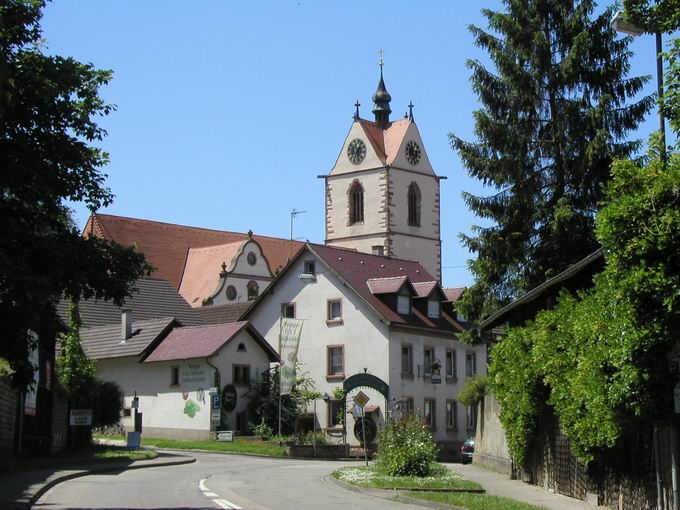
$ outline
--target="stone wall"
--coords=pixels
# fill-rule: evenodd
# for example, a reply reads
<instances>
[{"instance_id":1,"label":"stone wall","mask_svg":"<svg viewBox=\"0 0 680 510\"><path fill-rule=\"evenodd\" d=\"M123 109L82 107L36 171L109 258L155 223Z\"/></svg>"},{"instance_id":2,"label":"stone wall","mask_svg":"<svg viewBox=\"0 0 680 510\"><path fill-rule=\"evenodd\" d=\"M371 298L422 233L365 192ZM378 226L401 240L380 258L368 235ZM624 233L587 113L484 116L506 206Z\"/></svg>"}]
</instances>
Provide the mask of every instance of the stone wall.
<instances>
[{"instance_id":1,"label":"stone wall","mask_svg":"<svg viewBox=\"0 0 680 510\"><path fill-rule=\"evenodd\" d=\"M473 461L476 464L480 464L505 474L512 475L512 462L510 456L504 431L499 419L500 407L497 401L493 395L486 395L479 404L477 427L475 438L475 451Z\"/></svg>"},{"instance_id":2,"label":"stone wall","mask_svg":"<svg viewBox=\"0 0 680 510\"><path fill-rule=\"evenodd\" d=\"M11 459L14 451L15 435L16 417L18 402L18 395L11 387L9 380L4 377L0 377L0 467Z\"/></svg>"}]
</instances>

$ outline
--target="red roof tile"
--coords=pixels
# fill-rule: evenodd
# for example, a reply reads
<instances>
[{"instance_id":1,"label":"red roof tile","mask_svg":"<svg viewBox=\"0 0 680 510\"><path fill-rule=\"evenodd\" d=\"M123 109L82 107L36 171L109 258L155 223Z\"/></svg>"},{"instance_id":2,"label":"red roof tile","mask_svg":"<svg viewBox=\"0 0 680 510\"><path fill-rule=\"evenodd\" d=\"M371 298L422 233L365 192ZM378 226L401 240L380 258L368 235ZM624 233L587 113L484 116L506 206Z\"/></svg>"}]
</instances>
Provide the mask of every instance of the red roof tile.
<instances>
[{"instance_id":1,"label":"red roof tile","mask_svg":"<svg viewBox=\"0 0 680 510\"><path fill-rule=\"evenodd\" d=\"M247 321L204 326L175 328L153 351L144 361L151 362L203 358L209 358L247 326Z\"/></svg>"},{"instance_id":2,"label":"red roof tile","mask_svg":"<svg viewBox=\"0 0 680 510\"><path fill-rule=\"evenodd\" d=\"M189 249L179 292L186 301L194 308L202 306L203 300L213 294L220 279L221 265L226 263L227 271L232 270L235 257L242 245L248 241L244 240L222 245Z\"/></svg>"},{"instance_id":3,"label":"red roof tile","mask_svg":"<svg viewBox=\"0 0 680 510\"><path fill-rule=\"evenodd\" d=\"M396 157L401 146L411 120L409 119L401 119L393 122L384 129L380 127L377 123L363 119L359 120L376 153L383 163L392 164Z\"/></svg>"},{"instance_id":4,"label":"red roof tile","mask_svg":"<svg viewBox=\"0 0 680 510\"><path fill-rule=\"evenodd\" d=\"M407 276L400 276L396 277L388 277L368 279L366 282L369 288L369 291L373 294L379 294L394 293L398 292L407 280Z\"/></svg>"},{"instance_id":5,"label":"red roof tile","mask_svg":"<svg viewBox=\"0 0 680 510\"><path fill-rule=\"evenodd\" d=\"M409 325L409 320L391 308L372 293L367 282L376 278L390 278L405 276L414 284L418 282L429 282L435 279L417 262L374 255L314 244L308 244L309 248L319 256L366 301L382 316L393 324L400 324Z\"/></svg>"},{"instance_id":6,"label":"red roof tile","mask_svg":"<svg viewBox=\"0 0 680 510\"><path fill-rule=\"evenodd\" d=\"M465 288L464 287L462 288L444 288L443 290L446 297L448 301L454 302L458 300L464 292Z\"/></svg>"},{"instance_id":7,"label":"red roof tile","mask_svg":"<svg viewBox=\"0 0 680 510\"><path fill-rule=\"evenodd\" d=\"M83 231L83 235L92 235L117 242L125 246L135 245L146 257L147 261L156 267L155 277L166 279L178 290L180 284L189 248L212 246L247 240L249 236L245 233L222 231L97 213L91 216ZM256 235L252 236L261 246L273 272L281 268L287 263L291 253L291 242L285 239ZM292 241L293 255L302 247L303 243Z\"/></svg>"}]
</instances>

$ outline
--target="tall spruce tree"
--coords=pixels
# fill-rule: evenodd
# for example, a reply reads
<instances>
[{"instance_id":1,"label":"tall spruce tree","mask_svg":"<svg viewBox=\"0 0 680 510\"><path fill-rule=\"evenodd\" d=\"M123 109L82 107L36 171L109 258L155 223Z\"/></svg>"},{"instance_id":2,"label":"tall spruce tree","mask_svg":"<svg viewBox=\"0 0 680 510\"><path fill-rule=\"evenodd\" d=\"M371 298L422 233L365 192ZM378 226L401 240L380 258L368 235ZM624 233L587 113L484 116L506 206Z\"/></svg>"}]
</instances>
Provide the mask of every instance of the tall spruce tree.
<instances>
[{"instance_id":1,"label":"tall spruce tree","mask_svg":"<svg viewBox=\"0 0 680 510\"><path fill-rule=\"evenodd\" d=\"M627 157L636 151L640 142L626 139L627 134L636 128L653 105L651 97L632 102L649 77L629 78L630 38L621 38L610 28L611 8L596 16L592 15L596 2L568 0L504 0L505 12L482 10L491 31L469 26L477 45L487 51L494 66L492 70L476 60L468 61L473 89L481 99L482 107L474 112L477 142L467 142L451 133L451 146L458 151L469 174L495 190L491 196L462 195L468 206L480 217L490 221L491 226L473 226L473 236L461 235L462 242L478 257L469 263L476 281L464 295L461 308L471 319L487 316L517 295L536 286L596 249L594 217L613 158Z\"/></svg>"}]
</instances>

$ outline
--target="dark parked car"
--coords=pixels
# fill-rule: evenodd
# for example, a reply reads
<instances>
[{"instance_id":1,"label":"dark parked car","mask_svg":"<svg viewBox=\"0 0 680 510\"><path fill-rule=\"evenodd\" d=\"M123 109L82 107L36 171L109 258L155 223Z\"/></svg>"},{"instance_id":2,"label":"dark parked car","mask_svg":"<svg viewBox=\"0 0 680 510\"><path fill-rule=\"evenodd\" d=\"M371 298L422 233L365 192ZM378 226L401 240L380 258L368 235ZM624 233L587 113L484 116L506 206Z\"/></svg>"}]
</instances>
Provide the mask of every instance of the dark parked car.
<instances>
[{"instance_id":1,"label":"dark parked car","mask_svg":"<svg viewBox=\"0 0 680 510\"><path fill-rule=\"evenodd\" d=\"M474 438L469 438L462 445L460 450L462 463L464 464L468 464L472 462L473 453L474 453L475 442Z\"/></svg>"}]
</instances>

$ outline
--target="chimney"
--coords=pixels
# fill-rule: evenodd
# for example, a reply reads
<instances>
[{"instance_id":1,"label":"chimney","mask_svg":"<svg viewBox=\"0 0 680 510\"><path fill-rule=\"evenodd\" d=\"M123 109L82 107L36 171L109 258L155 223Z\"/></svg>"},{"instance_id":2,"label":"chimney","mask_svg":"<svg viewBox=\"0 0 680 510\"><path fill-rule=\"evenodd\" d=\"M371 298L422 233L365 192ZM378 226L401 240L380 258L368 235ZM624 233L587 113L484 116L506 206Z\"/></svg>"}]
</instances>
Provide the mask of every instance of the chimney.
<instances>
[{"instance_id":1,"label":"chimney","mask_svg":"<svg viewBox=\"0 0 680 510\"><path fill-rule=\"evenodd\" d=\"M131 338L132 330L132 310L128 309L122 309L121 318L121 343L125 343L127 339Z\"/></svg>"}]
</instances>

